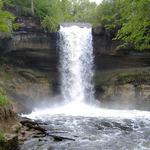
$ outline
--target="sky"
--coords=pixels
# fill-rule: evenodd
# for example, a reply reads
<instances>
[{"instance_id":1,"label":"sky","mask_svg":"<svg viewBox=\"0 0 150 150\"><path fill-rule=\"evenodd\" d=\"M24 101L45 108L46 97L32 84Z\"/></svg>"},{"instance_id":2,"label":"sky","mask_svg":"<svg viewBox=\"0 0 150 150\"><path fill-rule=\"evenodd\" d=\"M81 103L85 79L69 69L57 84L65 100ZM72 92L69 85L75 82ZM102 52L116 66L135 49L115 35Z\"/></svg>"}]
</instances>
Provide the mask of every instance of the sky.
<instances>
[{"instance_id":1,"label":"sky","mask_svg":"<svg viewBox=\"0 0 150 150\"><path fill-rule=\"evenodd\" d=\"M98 4L102 2L102 0L91 0L89 1L94 1Z\"/></svg>"}]
</instances>

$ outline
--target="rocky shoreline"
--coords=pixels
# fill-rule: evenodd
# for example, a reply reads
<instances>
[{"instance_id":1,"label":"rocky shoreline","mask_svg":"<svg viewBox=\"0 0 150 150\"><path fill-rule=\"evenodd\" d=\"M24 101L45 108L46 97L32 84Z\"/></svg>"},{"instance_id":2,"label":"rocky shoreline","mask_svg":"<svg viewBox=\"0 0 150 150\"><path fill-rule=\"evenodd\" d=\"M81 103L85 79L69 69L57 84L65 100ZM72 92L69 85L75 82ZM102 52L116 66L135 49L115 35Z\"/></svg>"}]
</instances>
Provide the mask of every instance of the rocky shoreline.
<instances>
[{"instance_id":1,"label":"rocky shoreline","mask_svg":"<svg viewBox=\"0 0 150 150\"><path fill-rule=\"evenodd\" d=\"M33 139L40 141L44 140L45 137L47 141L48 139L54 142L60 142L58 141L68 140L75 141L75 139L67 137L61 136L58 135L53 132L48 131L43 127L48 124L43 123L40 121L36 121L26 118L18 116L18 117L17 116L14 121L14 118L13 118L6 120L3 122L5 125L7 124L11 125L9 127L11 131L3 134L3 137L0 137L0 149L5 150L20 150L25 141L29 141ZM1 123L0 126L2 123L1 121ZM7 130L6 128L5 130ZM2 127L1 128L2 130Z\"/></svg>"}]
</instances>

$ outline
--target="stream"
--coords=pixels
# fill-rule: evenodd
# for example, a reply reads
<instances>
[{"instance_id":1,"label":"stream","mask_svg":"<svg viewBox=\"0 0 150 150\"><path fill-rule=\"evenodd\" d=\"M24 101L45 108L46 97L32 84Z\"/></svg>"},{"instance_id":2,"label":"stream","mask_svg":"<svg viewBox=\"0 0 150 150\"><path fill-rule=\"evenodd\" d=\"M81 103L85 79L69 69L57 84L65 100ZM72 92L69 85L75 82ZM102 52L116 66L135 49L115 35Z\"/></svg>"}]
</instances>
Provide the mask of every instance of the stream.
<instances>
[{"instance_id":1,"label":"stream","mask_svg":"<svg viewBox=\"0 0 150 150\"><path fill-rule=\"evenodd\" d=\"M25 142L22 148L22 150L117 150L149 150L150 148L150 129L149 127L150 123L150 119L144 119L140 118L134 119L115 119L109 118L83 117L77 117L58 115L54 115L56 116L51 116L48 122L48 120L43 122L49 125L45 125L45 127L48 131L53 133L53 134L65 137L72 139L74 139L74 141L70 140L56 141L49 137L40 138L34 138L30 140Z\"/></svg>"},{"instance_id":2,"label":"stream","mask_svg":"<svg viewBox=\"0 0 150 150\"><path fill-rule=\"evenodd\" d=\"M30 114L25 116L35 120L39 120L43 123L41 126L47 130L50 134L66 138L67 139L61 140L55 140L51 137L47 136L42 138L34 138L25 142L21 150L117 150L150 150L150 127L149 129L150 121L150 112L146 111L130 110L111 110L99 108L95 108L90 106L80 104L80 108L79 106L78 109L73 109L73 106L70 105L62 107L42 110L38 109Z\"/></svg>"},{"instance_id":3,"label":"stream","mask_svg":"<svg viewBox=\"0 0 150 150\"><path fill-rule=\"evenodd\" d=\"M62 98L65 104L58 103L56 107L47 106L42 108L38 108L34 109L32 113L24 116L41 122L41 126L46 129L49 134L53 136L48 136L37 138L33 138L26 141L23 145L21 150L150 150L150 112L145 111L131 110L118 110L104 109L99 107L99 104L95 104L93 78L94 72L93 68L94 64L94 60L92 42L92 28L90 24L80 24L82 23L70 24L66 23L61 25L60 24L59 34L59 38L58 42L60 51L60 90ZM63 137L63 139L58 138L59 137ZM56 138L52 138L54 137L59 136Z\"/></svg>"}]
</instances>

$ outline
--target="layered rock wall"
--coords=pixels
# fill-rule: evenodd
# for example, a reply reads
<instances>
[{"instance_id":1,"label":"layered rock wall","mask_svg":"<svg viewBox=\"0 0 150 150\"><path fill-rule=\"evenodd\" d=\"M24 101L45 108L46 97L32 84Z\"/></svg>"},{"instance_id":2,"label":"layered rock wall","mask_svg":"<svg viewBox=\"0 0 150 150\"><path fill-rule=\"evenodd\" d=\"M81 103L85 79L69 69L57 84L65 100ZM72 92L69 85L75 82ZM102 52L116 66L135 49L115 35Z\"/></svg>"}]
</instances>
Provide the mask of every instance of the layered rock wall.
<instances>
[{"instance_id":1,"label":"layered rock wall","mask_svg":"<svg viewBox=\"0 0 150 150\"><path fill-rule=\"evenodd\" d=\"M52 78L54 85L52 89L56 91L59 89L59 51L57 43L58 33L48 33L44 31L35 29L31 26L32 27L25 25L22 29L15 33L13 35L11 38L1 40L1 50L0 48L1 55L5 56L9 62L9 63L22 68L27 68L45 71L50 75L56 73ZM118 50L117 47L120 43L119 41L113 41L112 38L115 33L108 31L102 27L97 28L93 29L93 43L95 59L95 65L96 77L101 78L99 74L103 71L116 70L123 70L129 68L135 68L150 67L150 52L137 52L130 50ZM127 84L114 85L114 84L107 86L102 85L96 82L99 86L96 85L96 93L103 91L103 96L98 97L100 101L108 99L112 101L118 98L120 102L122 98L130 100L134 103L137 95L141 101L138 103L142 103L143 98L145 100L145 94L147 95L146 97L149 101L149 87L146 83L142 84L138 83L137 87L131 83ZM32 83L22 85L23 90L19 90L25 95L29 94L32 98L32 96L36 87L36 82L30 82ZM36 90L36 93L41 93L41 91ZM41 86L45 83L40 84L40 89L42 90ZM27 89L31 89L29 93L27 91ZM48 87L48 81L45 86ZM146 88L148 91L142 90ZM128 103L127 101L124 103Z\"/></svg>"}]
</instances>

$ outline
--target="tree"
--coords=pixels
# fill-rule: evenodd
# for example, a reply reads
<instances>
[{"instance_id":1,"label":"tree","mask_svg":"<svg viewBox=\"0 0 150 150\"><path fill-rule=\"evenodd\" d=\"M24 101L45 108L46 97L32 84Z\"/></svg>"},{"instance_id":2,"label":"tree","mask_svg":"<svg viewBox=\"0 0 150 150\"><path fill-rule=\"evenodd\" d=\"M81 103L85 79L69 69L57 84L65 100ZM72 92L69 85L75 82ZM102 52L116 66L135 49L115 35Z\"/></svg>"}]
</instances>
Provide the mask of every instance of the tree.
<instances>
[{"instance_id":1,"label":"tree","mask_svg":"<svg viewBox=\"0 0 150 150\"><path fill-rule=\"evenodd\" d=\"M31 0L31 10L33 17L34 15L34 0Z\"/></svg>"},{"instance_id":2,"label":"tree","mask_svg":"<svg viewBox=\"0 0 150 150\"><path fill-rule=\"evenodd\" d=\"M126 20L127 21L123 22L122 27L118 32L116 39L120 39L124 41L125 46L129 44L132 44L136 49L141 50L146 49L150 49L150 1L148 0L138 0L140 1L134 0L128 0L124 1L124 3L126 6L126 10L125 8L122 14L122 18L125 18Z\"/></svg>"},{"instance_id":3,"label":"tree","mask_svg":"<svg viewBox=\"0 0 150 150\"><path fill-rule=\"evenodd\" d=\"M94 22L96 21L95 17L97 4L89 2L89 0L5 0L5 3L13 5L17 8L18 11L18 15L23 16L21 15L26 16L30 15L35 16L40 18L41 24L42 26L50 31L55 31L57 30L60 23L65 22L89 22L93 24L97 24Z\"/></svg>"},{"instance_id":4,"label":"tree","mask_svg":"<svg viewBox=\"0 0 150 150\"><path fill-rule=\"evenodd\" d=\"M62 22L67 22L74 21L73 8L73 6L71 0L61 0L61 4L60 7L61 5L61 10L63 14Z\"/></svg>"},{"instance_id":5,"label":"tree","mask_svg":"<svg viewBox=\"0 0 150 150\"><path fill-rule=\"evenodd\" d=\"M96 3L92 2L91 2L88 0L81 0L79 1L75 0L73 1L74 17L74 21L77 22L88 22L93 24L94 26L97 22L95 21L97 21L96 16L96 10L97 6Z\"/></svg>"},{"instance_id":6,"label":"tree","mask_svg":"<svg viewBox=\"0 0 150 150\"><path fill-rule=\"evenodd\" d=\"M42 24L43 27L48 29L50 31L56 31L58 27L59 23L61 23L61 22L63 19L64 12L62 12L61 8L61 4L59 0L49 0L47 3L46 10L42 11L44 10L39 11L42 12L42 16L40 17L43 17Z\"/></svg>"},{"instance_id":7,"label":"tree","mask_svg":"<svg viewBox=\"0 0 150 150\"><path fill-rule=\"evenodd\" d=\"M150 49L150 14L149 16L150 10L150 0L105 0L98 6L97 11L97 16L100 24L106 27L107 29L114 30L114 29L118 31L115 38L113 39L118 39L123 41L124 43L120 46L125 47L129 45L138 50L149 49Z\"/></svg>"},{"instance_id":8,"label":"tree","mask_svg":"<svg viewBox=\"0 0 150 150\"><path fill-rule=\"evenodd\" d=\"M67 22L89 22L95 24L95 22L93 22L97 19L94 19L95 14L96 10L96 4L94 3L89 2L89 0L79 0L81 1L74 0L70 1L72 0L46 0L40 1L42 0L36 0L35 13L41 18L42 22L42 26L50 31L55 31L57 30L60 23Z\"/></svg>"},{"instance_id":9,"label":"tree","mask_svg":"<svg viewBox=\"0 0 150 150\"><path fill-rule=\"evenodd\" d=\"M0 32L11 32L12 28L12 21L13 21L15 17L10 13L8 11L4 11L2 10L3 6L3 2L4 1L0 0Z\"/></svg>"}]
</instances>

